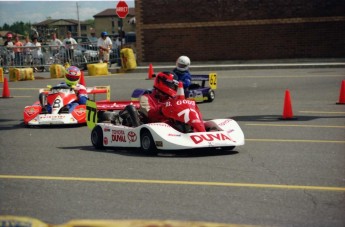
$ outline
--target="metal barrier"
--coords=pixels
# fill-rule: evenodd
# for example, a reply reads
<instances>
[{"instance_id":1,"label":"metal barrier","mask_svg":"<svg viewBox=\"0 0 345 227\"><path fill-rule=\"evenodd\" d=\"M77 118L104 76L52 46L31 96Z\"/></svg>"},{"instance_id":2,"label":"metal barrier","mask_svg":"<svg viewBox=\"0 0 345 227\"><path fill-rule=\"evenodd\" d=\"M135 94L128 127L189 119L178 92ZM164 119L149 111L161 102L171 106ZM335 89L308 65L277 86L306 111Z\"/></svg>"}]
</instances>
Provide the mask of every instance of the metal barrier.
<instances>
[{"instance_id":1,"label":"metal barrier","mask_svg":"<svg viewBox=\"0 0 345 227\"><path fill-rule=\"evenodd\" d=\"M92 63L96 63L100 61L99 56L98 49L96 46L88 44L79 44L72 49L67 46L60 46L42 45L41 47L31 46L16 47L16 46L9 47L1 46L0 49L0 67L4 67L5 71L9 68L13 67L18 68L22 68L32 67L36 71L49 71L50 65L55 64L60 64L64 65L66 63L79 67L81 69L86 69L88 64ZM110 53L109 65L114 64L121 64L118 48L113 48Z\"/></svg>"}]
</instances>

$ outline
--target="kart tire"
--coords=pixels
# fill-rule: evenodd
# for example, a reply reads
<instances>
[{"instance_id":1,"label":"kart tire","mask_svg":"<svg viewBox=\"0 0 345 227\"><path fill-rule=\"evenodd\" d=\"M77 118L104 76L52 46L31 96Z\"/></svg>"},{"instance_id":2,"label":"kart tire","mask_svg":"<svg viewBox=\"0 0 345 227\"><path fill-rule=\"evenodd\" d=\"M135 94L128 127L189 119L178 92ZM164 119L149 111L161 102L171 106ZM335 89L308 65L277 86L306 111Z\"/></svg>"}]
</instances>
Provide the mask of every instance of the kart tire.
<instances>
[{"instance_id":1,"label":"kart tire","mask_svg":"<svg viewBox=\"0 0 345 227\"><path fill-rule=\"evenodd\" d=\"M96 149L102 149L104 148L103 143L103 132L102 128L98 125L95 127L94 127L91 133L91 141L93 145Z\"/></svg>"},{"instance_id":2,"label":"kart tire","mask_svg":"<svg viewBox=\"0 0 345 227\"><path fill-rule=\"evenodd\" d=\"M212 102L215 98L215 92L213 90L209 90L208 95L207 93L207 98L208 98L207 102Z\"/></svg>"},{"instance_id":3,"label":"kart tire","mask_svg":"<svg viewBox=\"0 0 345 227\"><path fill-rule=\"evenodd\" d=\"M148 155L157 155L157 149L152 136L150 132L146 129L145 129L141 131L140 135L141 151Z\"/></svg>"}]
</instances>

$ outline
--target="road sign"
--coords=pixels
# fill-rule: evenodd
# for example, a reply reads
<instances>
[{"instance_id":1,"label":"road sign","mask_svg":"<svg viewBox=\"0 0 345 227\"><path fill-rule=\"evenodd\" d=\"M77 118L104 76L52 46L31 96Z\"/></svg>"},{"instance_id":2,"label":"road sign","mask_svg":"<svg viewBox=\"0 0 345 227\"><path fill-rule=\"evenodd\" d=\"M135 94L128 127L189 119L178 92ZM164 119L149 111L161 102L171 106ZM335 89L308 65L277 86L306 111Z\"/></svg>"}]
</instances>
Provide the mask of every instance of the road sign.
<instances>
[{"instance_id":1,"label":"road sign","mask_svg":"<svg viewBox=\"0 0 345 227\"><path fill-rule=\"evenodd\" d=\"M116 14L117 14L119 18L126 18L127 15L129 10L128 11L128 6L126 2L122 0L120 0L117 5L116 8Z\"/></svg>"}]
</instances>

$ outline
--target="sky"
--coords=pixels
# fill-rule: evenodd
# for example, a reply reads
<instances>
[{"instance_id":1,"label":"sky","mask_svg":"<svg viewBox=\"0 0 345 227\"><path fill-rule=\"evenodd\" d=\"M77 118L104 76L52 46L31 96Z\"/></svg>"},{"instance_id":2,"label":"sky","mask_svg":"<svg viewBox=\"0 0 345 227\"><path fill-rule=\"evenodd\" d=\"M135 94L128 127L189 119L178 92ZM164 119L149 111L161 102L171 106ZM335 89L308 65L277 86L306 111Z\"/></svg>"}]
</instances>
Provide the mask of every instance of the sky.
<instances>
[{"instance_id":1,"label":"sky","mask_svg":"<svg viewBox=\"0 0 345 227\"><path fill-rule=\"evenodd\" d=\"M78 19L77 8L76 3L78 3L79 13L79 20L95 19L92 16L108 8L115 8L119 0L113 0L83 1L50 1L17 1L19 0L6 1L0 0L0 26L3 26L5 22L10 25L17 21L22 21L25 23L35 23L40 22L50 17L53 19ZM134 0L125 0L129 7L134 7Z\"/></svg>"}]
</instances>

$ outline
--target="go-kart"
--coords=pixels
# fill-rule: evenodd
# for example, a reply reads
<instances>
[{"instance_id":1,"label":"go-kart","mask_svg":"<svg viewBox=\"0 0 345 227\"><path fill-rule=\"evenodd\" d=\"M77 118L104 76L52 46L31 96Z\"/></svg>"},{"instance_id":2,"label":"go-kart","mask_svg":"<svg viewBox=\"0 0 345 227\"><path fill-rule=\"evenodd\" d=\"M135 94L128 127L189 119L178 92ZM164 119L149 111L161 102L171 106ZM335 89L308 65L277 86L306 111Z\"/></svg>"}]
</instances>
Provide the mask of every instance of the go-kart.
<instances>
[{"instance_id":1,"label":"go-kart","mask_svg":"<svg viewBox=\"0 0 345 227\"><path fill-rule=\"evenodd\" d=\"M99 111L95 111L92 113L88 113L91 117L87 119L87 124L92 127L91 138L91 142L96 149L102 149L106 147L121 148L140 148L143 153L150 154L157 154L159 150L183 150L203 148L212 149L223 149L232 150L234 147L244 145L244 135L240 127L237 122L231 119L218 119L203 121L201 114L194 100L180 99L172 98L166 102L165 106L162 107L162 113L168 120L164 122L149 123L138 110L137 106L129 105L125 107L122 111L116 112L117 111L110 112L111 108L108 108L110 115L113 114L110 122L95 123L92 119L100 119L96 116ZM92 101L88 101L87 106L95 105Z\"/></svg>"},{"instance_id":2,"label":"go-kart","mask_svg":"<svg viewBox=\"0 0 345 227\"><path fill-rule=\"evenodd\" d=\"M215 98L215 91L214 91L217 87L217 74L215 73L211 73L208 75L191 75L192 79L191 84L186 90L185 88L185 95L186 99L191 100L193 100L198 103L207 102L212 102ZM151 91L151 89L136 89L132 92L131 99L131 100L135 101L139 100L140 96L144 94L152 92ZM208 86L205 85L208 80Z\"/></svg>"},{"instance_id":3,"label":"go-kart","mask_svg":"<svg viewBox=\"0 0 345 227\"><path fill-rule=\"evenodd\" d=\"M23 112L24 118L24 124L29 126L42 125L49 125L78 124L82 124L86 123L86 105L79 105L70 112L66 105L77 100L77 95L72 88L64 84L60 84L56 86L39 89L39 95L45 97L45 102L51 106L51 113L49 113L41 106L40 101L36 101L33 105L25 107ZM88 87L86 88L89 98L89 99L96 100L96 94L106 94L106 100L100 101L101 102L106 102L110 100L110 86L96 86L94 87Z\"/></svg>"}]
</instances>

